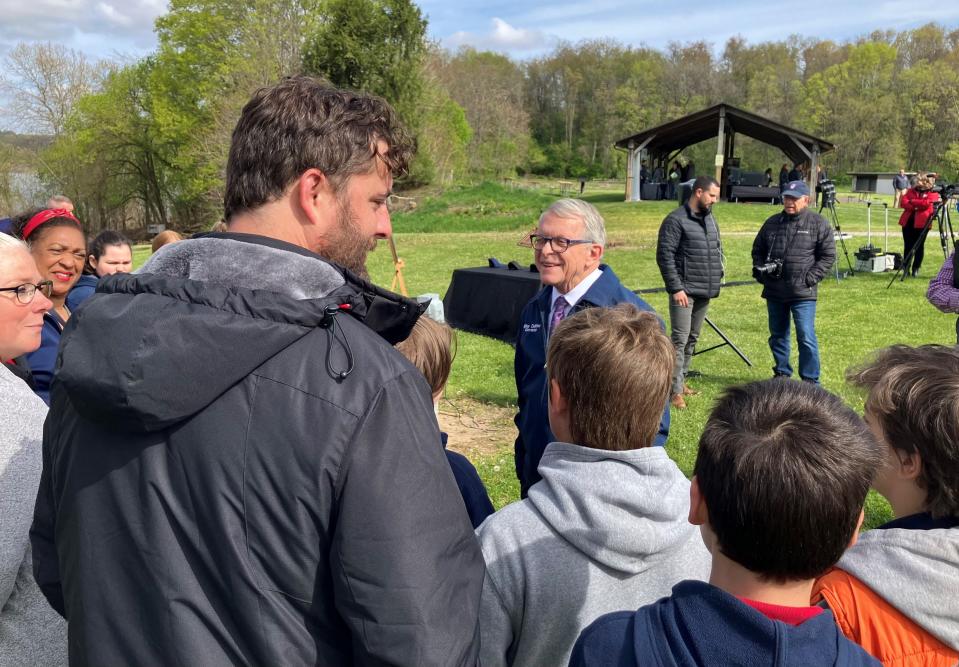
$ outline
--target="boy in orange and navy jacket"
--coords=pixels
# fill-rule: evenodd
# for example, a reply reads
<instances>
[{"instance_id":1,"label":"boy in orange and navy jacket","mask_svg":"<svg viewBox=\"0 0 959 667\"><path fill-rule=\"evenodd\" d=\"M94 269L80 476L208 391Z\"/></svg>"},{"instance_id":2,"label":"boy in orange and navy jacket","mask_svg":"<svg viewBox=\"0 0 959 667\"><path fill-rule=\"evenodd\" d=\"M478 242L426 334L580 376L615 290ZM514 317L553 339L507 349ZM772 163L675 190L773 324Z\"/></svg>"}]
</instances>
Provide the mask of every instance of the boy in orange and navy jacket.
<instances>
[{"instance_id":1,"label":"boy in orange and navy jacket","mask_svg":"<svg viewBox=\"0 0 959 667\"><path fill-rule=\"evenodd\" d=\"M816 583L813 600L824 600L833 612L844 635L859 644L888 667L953 667L959 663L959 348L931 344L915 348L899 345L882 350L873 362L849 374L850 382L869 391L865 408L865 419L886 450L886 462L872 486L891 503L896 519L861 536L834 568Z\"/></svg>"}]
</instances>

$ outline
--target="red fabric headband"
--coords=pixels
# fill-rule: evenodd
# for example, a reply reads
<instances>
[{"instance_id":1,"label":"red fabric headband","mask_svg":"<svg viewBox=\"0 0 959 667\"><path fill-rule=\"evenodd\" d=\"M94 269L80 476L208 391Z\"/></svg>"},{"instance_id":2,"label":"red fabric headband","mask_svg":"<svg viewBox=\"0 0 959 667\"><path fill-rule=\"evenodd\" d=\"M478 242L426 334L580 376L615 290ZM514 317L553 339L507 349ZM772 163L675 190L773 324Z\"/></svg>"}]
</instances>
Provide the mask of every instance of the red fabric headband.
<instances>
[{"instance_id":1,"label":"red fabric headband","mask_svg":"<svg viewBox=\"0 0 959 667\"><path fill-rule=\"evenodd\" d=\"M77 226L82 228L80 221L69 211L65 209L47 209L38 213L31 218L23 229L22 236L24 241L40 226L44 223L53 218L67 218L75 222Z\"/></svg>"}]
</instances>

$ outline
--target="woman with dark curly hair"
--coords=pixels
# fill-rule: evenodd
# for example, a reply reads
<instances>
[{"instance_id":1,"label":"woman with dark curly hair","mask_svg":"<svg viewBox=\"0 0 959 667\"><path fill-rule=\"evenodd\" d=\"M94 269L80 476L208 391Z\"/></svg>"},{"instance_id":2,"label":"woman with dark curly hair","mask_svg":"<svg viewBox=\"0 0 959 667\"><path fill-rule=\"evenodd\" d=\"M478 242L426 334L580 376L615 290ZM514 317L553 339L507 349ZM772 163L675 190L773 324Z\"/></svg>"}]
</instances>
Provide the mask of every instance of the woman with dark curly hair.
<instances>
[{"instance_id":1,"label":"woman with dark curly hair","mask_svg":"<svg viewBox=\"0 0 959 667\"><path fill-rule=\"evenodd\" d=\"M36 392L48 405L50 390L61 332L70 315L70 310L65 301L68 294L79 278L86 260L86 242L80 221L70 212L64 209L46 209L21 215L15 218L13 226L14 235L26 242L43 280L52 282L51 301L53 306L44 316L41 346L26 357L36 386Z\"/></svg>"}]
</instances>

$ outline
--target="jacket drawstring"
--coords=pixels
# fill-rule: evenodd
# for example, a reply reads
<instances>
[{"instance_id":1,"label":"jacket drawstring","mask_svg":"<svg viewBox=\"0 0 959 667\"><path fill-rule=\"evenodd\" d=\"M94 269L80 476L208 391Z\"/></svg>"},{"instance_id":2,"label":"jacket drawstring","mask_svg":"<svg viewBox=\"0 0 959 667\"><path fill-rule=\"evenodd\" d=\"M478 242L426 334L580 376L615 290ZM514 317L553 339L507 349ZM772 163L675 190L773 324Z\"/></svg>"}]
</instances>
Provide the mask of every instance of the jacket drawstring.
<instances>
[{"instance_id":1,"label":"jacket drawstring","mask_svg":"<svg viewBox=\"0 0 959 667\"><path fill-rule=\"evenodd\" d=\"M334 368L332 362L332 355L334 344L337 338L336 321L335 317L338 312L349 308L349 304L326 306L324 318L319 325L327 331L328 346L326 356L326 369L331 378L338 382L345 380L354 370L354 357L348 339L341 335L339 337L346 353L347 361L347 367L345 371L341 371Z\"/></svg>"}]
</instances>

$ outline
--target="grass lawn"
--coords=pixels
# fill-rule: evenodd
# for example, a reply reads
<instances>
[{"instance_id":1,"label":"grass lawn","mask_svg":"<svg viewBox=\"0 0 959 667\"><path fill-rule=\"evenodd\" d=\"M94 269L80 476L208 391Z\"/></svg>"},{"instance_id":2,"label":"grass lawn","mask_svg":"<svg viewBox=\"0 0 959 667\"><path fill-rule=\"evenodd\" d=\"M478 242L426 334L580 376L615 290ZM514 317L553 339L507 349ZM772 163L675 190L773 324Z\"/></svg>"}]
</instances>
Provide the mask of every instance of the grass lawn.
<instances>
[{"instance_id":1,"label":"grass lawn","mask_svg":"<svg viewBox=\"0 0 959 667\"><path fill-rule=\"evenodd\" d=\"M411 294L446 292L453 269L484 265L488 257L531 263L533 251L515 246L522 233L533 228L539 213L559 192L515 190L489 184L450 191L407 213L395 214L393 221L396 245L406 264L404 275ZM935 310L925 301L926 284L942 263L938 239L928 239L921 278L886 287L890 274L859 274L839 282L830 277L821 284L817 318L824 387L841 395L853 408L862 411L862 395L844 384L844 370L863 361L873 350L895 343L955 342L954 319ZM711 304L710 318L728 334L755 364L749 368L727 347L697 357L693 367L704 375L692 383L702 393L688 401L688 410L674 411L667 450L688 475L692 470L699 436L713 402L727 385L770 377L772 361L767 344L768 331L764 304L757 284L728 288ZM586 199L596 204L606 219L609 244L605 260L632 290L662 286L655 260L655 241L660 221L675 205L671 202L624 203L622 189L586 193ZM513 408L516 398L512 367L513 351L510 345L459 331L459 349L448 390L450 398L462 397ZM727 281L751 279L750 249L756 231L765 219L780 209L767 204L719 204L713 209L721 227L727 259ZM513 473L512 432L492 451L473 457L497 507L517 499L518 489ZM837 212L842 229L855 237L846 241L852 262L856 248L865 243L867 216L865 203L838 203ZM371 255L370 272L376 282L388 285L393 274L389 254L381 250ZM867 508L867 525L875 525L890 517L888 505L872 493ZM889 250L901 252L902 246L896 211L889 210ZM882 206L873 206L873 244L884 245ZM664 317L668 307L666 294L650 294L646 298ZM704 326L700 349L722 341Z\"/></svg>"},{"instance_id":2,"label":"grass lawn","mask_svg":"<svg viewBox=\"0 0 959 667\"><path fill-rule=\"evenodd\" d=\"M421 201L415 210L393 215L394 234L399 254L405 261L404 278L411 294L446 293L453 269L485 265L487 257L531 263L532 251L515 245L522 235L534 227L539 214L560 192L545 187L525 189L486 184L480 186L455 188ZM926 243L926 258L920 278L886 288L890 274L859 274L839 282L830 277L821 284L816 316L824 386L842 396L853 408L862 411L862 396L844 384L844 370L863 361L874 350L895 343L955 343L955 318L939 313L924 300L928 281L943 262L937 237ZM696 357L693 368L704 375L691 383L702 393L690 399L688 410L673 412L667 451L688 475L694 462L698 439L712 403L727 385L771 377L766 314L758 285L728 287L711 305L709 317L726 332L755 364L748 368L728 347ZM607 221L608 247L605 260L631 290L663 286L655 260L655 242L660 221L676 205L671 202L623 202L623 188L594 191L588 186L585 198L597 205ZM459 348L447 393L452 402L497 412L500 416L511 414L516 402L511 346L485 337L458 332ZM769 204L717 204L713 209L722 231L727 260L727 281L751 280L750 247L762 221L780 209ZM513 431L501 426L481 449L466 448L484 480L497 508L518 498L512 455ZM846 242L850 255L866 240L866 205L853 202L836 205L842 229L855 237ZM390 253L382 246L370 256L369 267L373 281L389 287L393 272ZM867 507L867 526L877 525L891 516L886 502L871 493ZM902 251L902 242L895 210L889 210L889 251ZM873 244L884 245L882 205L873 207ZM667 316L667 295L660 293L645 297L658 312ZM700 341L701 350L721 341L705 326ZM135 265L141 263L149 248L135 249ZM840 250L839 260L844 269L846 261Z\"/></svg>"}]
</instances>

